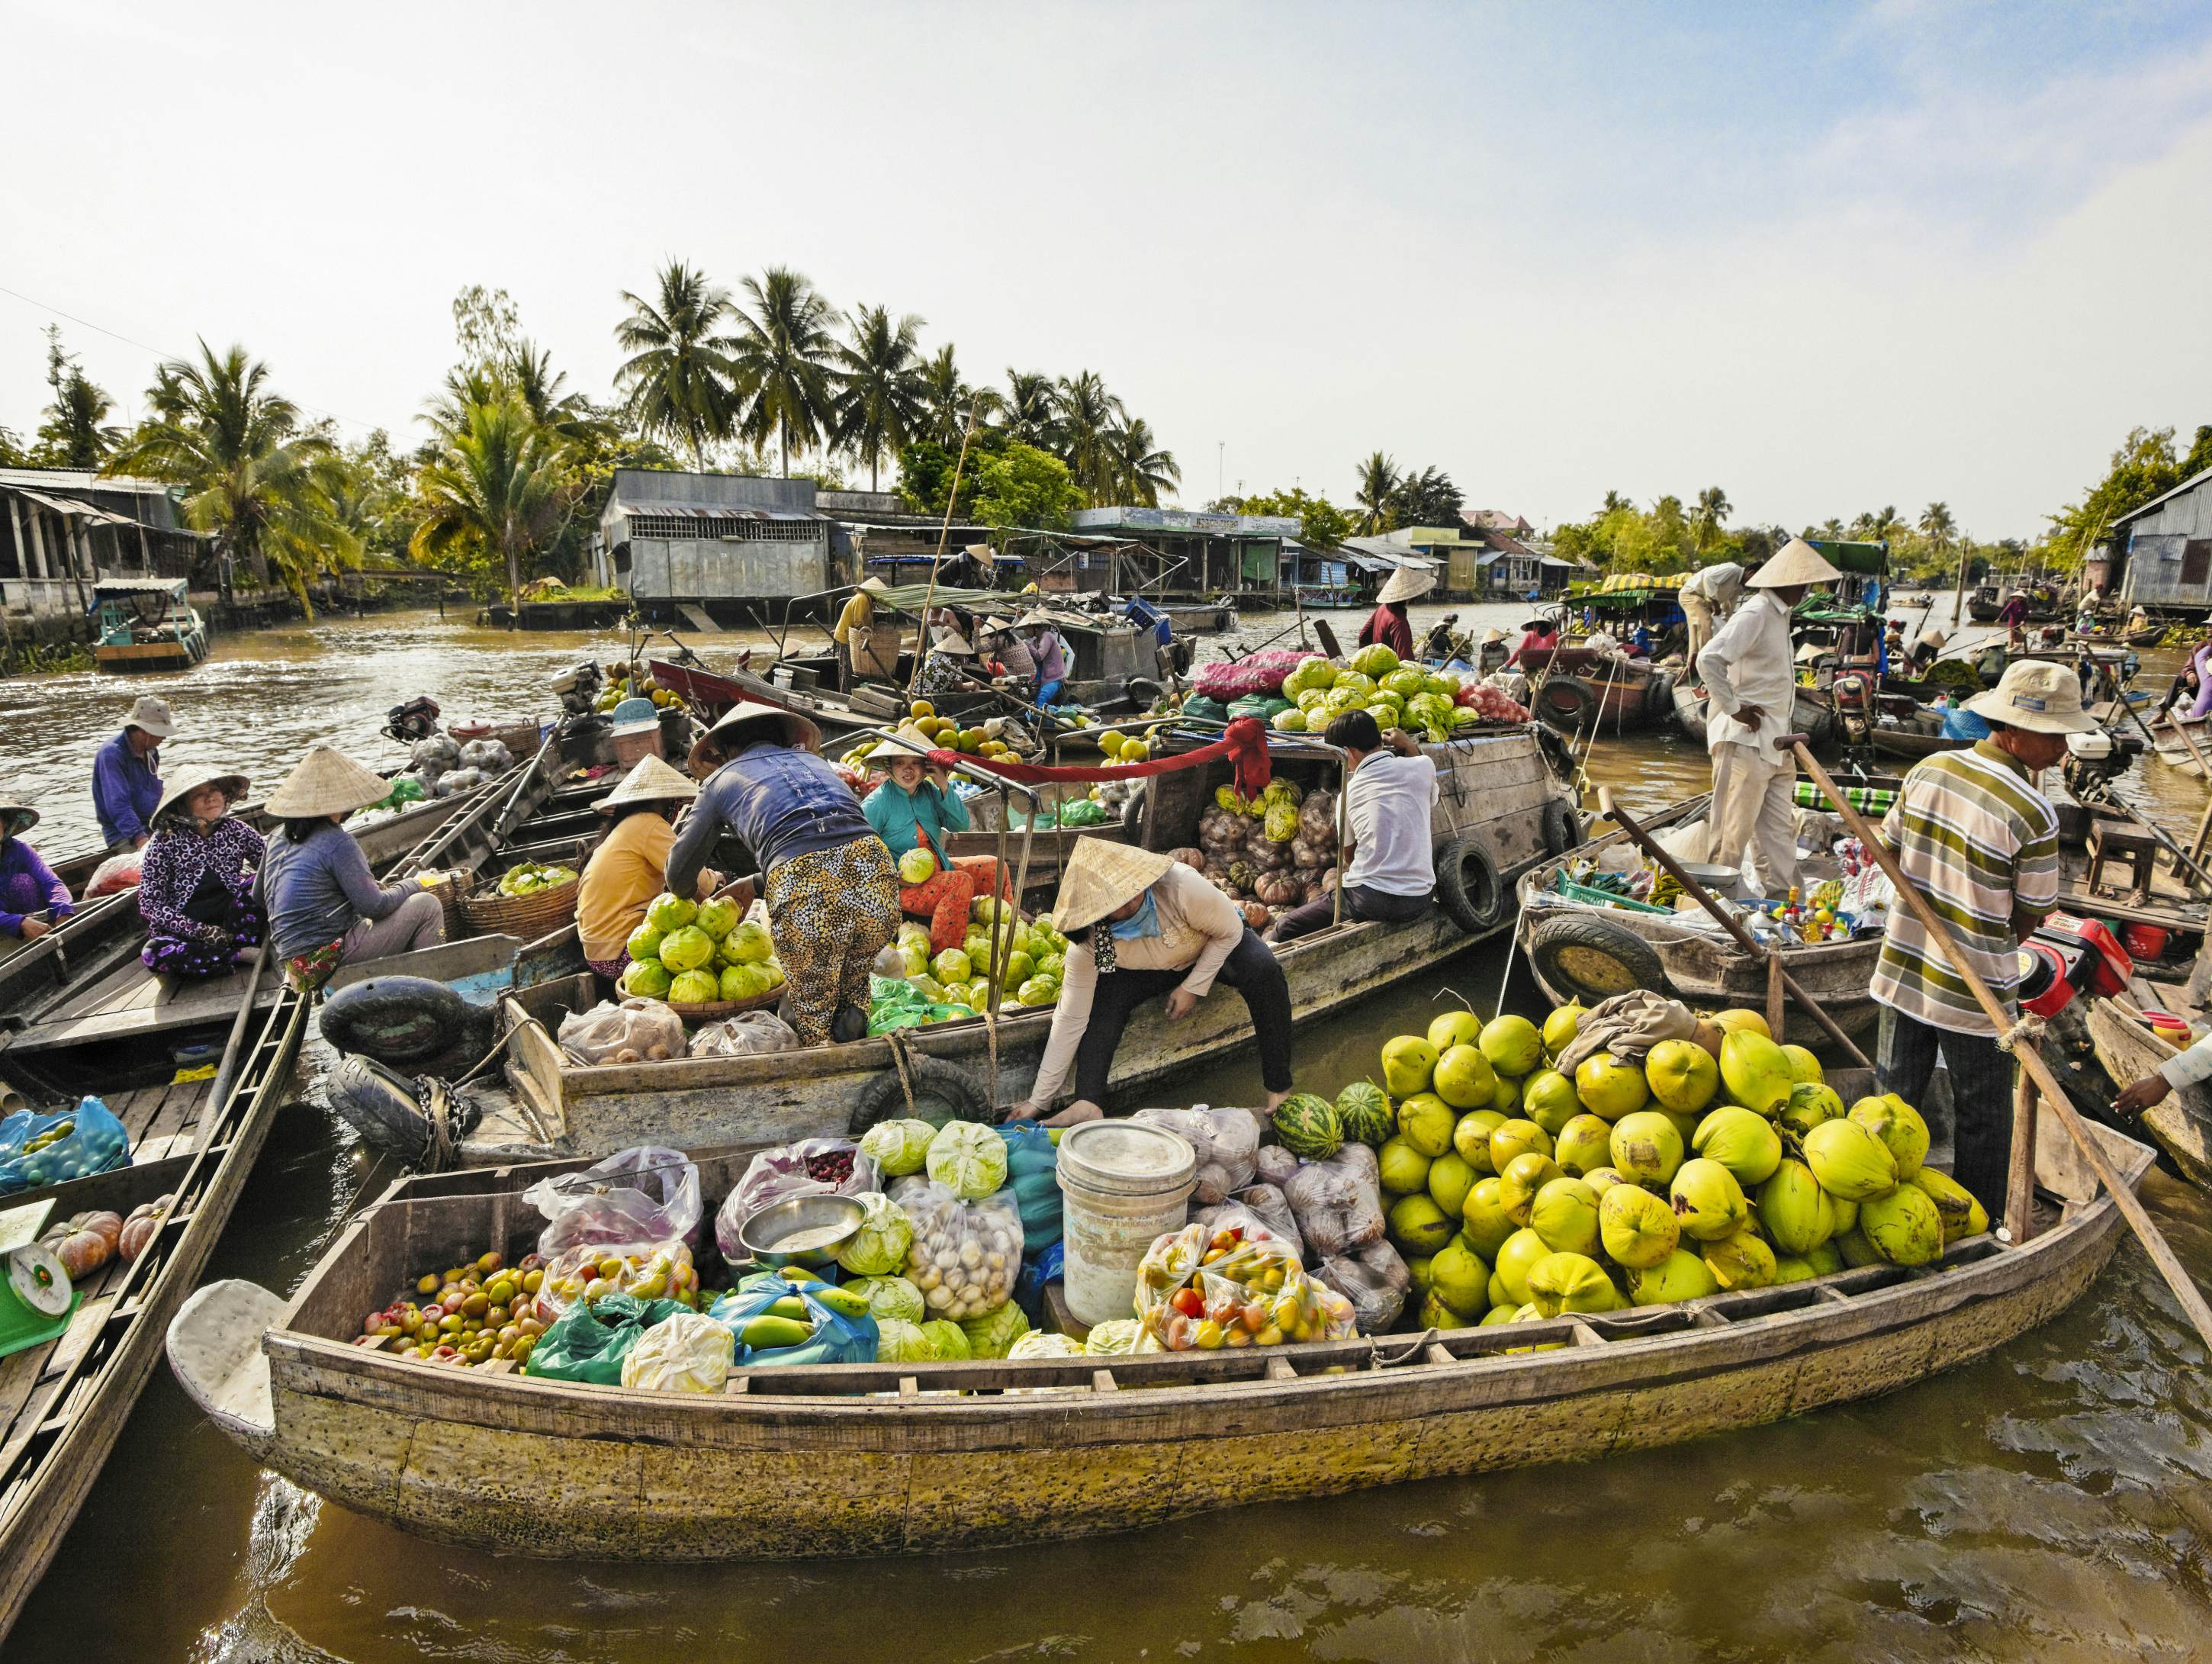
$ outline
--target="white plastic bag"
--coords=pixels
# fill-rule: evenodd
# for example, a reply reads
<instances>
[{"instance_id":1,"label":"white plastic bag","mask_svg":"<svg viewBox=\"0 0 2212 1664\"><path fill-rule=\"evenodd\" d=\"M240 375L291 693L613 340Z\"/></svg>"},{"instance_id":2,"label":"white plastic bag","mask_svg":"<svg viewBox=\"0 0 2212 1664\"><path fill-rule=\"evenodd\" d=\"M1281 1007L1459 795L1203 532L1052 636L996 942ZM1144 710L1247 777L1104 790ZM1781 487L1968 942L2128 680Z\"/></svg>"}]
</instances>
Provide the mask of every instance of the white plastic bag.
<instances>
[{"instance_id":1,"label":"white plastic bag","mask_svg":"<svg viewBox=\"0 0 2212 1664\"><path fill-rule=\"evenodd\" d=\"M1396 1249L1386 1240L1366 1244L1351 1254L1322 1258L1314 1275L1350 1301L1360 1332L1370 1335L1387 1332L1400 1316L1412 1288L1411 1271Z\"/></svg>"},{"instance_id":2,"label":"white plastic bag","mask_svg":"<svg viewBox=\"0 0 2212 1664\"><path fill-rule=\"evenodd\" d=\"M665 1060L686 1056L686 1042L681 1018L668 1005L658 1001L629 997L618 1004L606 1001L586 1012L572 1014L562 1021L556 1037L565 1056L584 1066Z\"/></svg>"},{"instance_id":3,"label":"white plastic bag","mask_svg":"<svg viewBox=\"0 0 2212 1664\"><path fill-rule=\"evenodd\" d=\"M682 1240L696 1247L703 1206L697 1167L679 1151L664 1147L640 1146L620 1150L587 1168L538 1180L523 1195L549 1222L538 1240L538 1252L550 1259L575 1245L618 1245Z\"/></svg>"},{"instance_id":4,"label":"white plastic bag","mask_svg":"<svg viewBox=\"0 0 2212 1664\"><path fill-rule=\"evenodd\" d=\"M1385 1228L1375 1153L1364 1144L1347 1144L1325 1161L1304 1164L1283 1189L1309 1253L1326 1259L1345 1255L1384 1238Z\"/></svg>"},{"instance_id":5,"label":"white plastic bag","mask_svg":"<svg viewBox=\"0 0 2212 1664\"><path fill-rule=\"evenodd\" d=\"M1191 1200L1198 1206L1215 1206L1253 1182L1261 1134L1260 1123L1254 1112L1240 1108L1217 1109L1198 1104L1188 1108L1148 1108L1137 1111L1131 1118L1177 1132L1192 1144L1197 1161L1196 1180Z\"/></svg>"},{"instance_id":6,"label":"white plastic bag","mask_svg":"<svg viewBox=\"0 0 2212 1664\"><path fill-rule=\"evenodd\" d=\"M772 1011L763 1009L746 1012L702 1025L691 1036L688 1054L692 1058L749 1056L799 1048L799 1041L793 1029Z\"/></svg>"},{"instance_id":7,"label":"white plastic bag","mask_svg":"<svg viewBox=\"0 0 2212 1664\"><path fill-rule=\"evenodd\" d=\"M735 1337L732 1330L712 1319L696 1313L678 1312L647 1330L622 1362L621 1383L625 1387L705 1393L720 1393L726 1383L734 1354Z\"/></svg>"},{"instance_id":8,"label":"white plastic bag","mask_svg":"<svg viewBox=\"0 0 2212 1664\"><path fill-rule=\"evenodd\" d=\"M921 1290L929 1316L964 1322L989 1314L1010 1300L1021 1267L1024 1234L1018 1199L1011 1187L979 1200L963 1200L947 1187L918 1175L895 1182L890 1199L904 1211L915 1228L904 1275Z\"/></svg>"}]
</instances>

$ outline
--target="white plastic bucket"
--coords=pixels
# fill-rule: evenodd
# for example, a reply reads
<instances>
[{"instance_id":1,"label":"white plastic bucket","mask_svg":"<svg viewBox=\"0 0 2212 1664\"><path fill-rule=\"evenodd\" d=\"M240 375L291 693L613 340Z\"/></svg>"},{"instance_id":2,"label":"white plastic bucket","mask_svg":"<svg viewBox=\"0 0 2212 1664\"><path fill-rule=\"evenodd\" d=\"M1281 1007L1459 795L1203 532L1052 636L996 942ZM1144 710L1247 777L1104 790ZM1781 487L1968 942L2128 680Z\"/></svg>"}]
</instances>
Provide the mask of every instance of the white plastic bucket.
<instances>
[{"instance_id":1,"label":"white plastic bucket","mask_svg":"<svg viewBox=\"0 0 2212 1664\"><path fill-rule=\"evenodd\" d=\"M1083 1123L1066 1132L1059 1147L1056 1173L1064 1196L1065 1294L1071 1313L1086 1326L1132 1316L1138 1265L1157 1237L1182 1227L1195 1176L1195 1154L1188 1141L1172 1131L1124 1119Z\"/></svg>"}]
</instances>

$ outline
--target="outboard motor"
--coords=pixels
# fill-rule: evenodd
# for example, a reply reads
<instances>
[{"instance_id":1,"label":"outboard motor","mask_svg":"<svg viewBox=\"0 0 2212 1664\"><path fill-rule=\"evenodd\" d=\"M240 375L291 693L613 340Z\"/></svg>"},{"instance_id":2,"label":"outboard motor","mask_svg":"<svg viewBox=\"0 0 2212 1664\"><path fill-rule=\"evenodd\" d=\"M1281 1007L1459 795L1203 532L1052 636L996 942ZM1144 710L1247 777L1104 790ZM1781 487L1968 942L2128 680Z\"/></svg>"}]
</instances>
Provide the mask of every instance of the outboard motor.
<instances>
[{"instance_id":1,"label":"outboard motor","mask_svg":"<svg viewBox=\"0 0 2212 1664\"><path fill-rule=\"evenodd\" d=\"M2089 804L2103 795L2108 783L2127 769L2133 753L2115 744L2111 734L2101 729L2068 735L2062 777L2069 792L2080 802Z\"/></svg>"},{"instance_id":2,"label":"outboard motor","mask_svg":"<svg viewBox=\"0 0 2212 1664\"><path fill-rule=\"evenodd\" d=\"M550 689L560 697L564 714L572 717L591 713L605 683L605 674L597 661L586 661L551 678Z\"/></svg>"},{"instance_id":3,"label":"outboard motor","mask_svg":"<svg viewBox=\"0 0 2212 1664\"><path fill-rule=\"evenodd\" d=\"M384 733L404 745L410 746L437 734L441 708L435 701L426 697L420 696L389 709Z\"/></svg>"}]
</instances>

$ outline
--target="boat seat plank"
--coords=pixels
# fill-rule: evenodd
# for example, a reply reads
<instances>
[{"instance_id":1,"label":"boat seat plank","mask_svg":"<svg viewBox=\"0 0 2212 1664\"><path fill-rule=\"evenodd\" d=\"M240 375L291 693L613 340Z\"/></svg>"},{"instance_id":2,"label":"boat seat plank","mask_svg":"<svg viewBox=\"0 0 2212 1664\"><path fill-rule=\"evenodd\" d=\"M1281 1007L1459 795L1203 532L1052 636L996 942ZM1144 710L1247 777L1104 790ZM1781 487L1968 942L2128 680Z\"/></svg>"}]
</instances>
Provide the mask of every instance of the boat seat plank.
<instances>
[{"instance_id":1,"label":"boat seat plank","mask_svg":"<svg viewBox=\"0 0 2212 1664\"><path fill-rule=\"evenodd\" d=\"M228 978L199 984L152 1002L106 1006L79 1015L59 1015L31 1024L6 1040L7 1050L27 1052L104 1043L196 1027L215 1027L235 1016L241 983ZM254 1002L257 1012L274 1008L282 990L281 982L272 988L265 980ZM159 982L141 969L139 973L149 984Z\"/></svg>"},{"instance_id":2,"label":"boat seat plank","mask_svg":"<svg viewBox=\"0 0 2212 1664\"><path fill-rule=\"evenodd\" d=\"M1102 1368L1092 1371L1091 1382L1092 1390L1097 1392L1114 1392L1119 1390L1119 1386L1110 1368Z\"/></svg>"},{"instance_id":3,"label":"boat seat plank","mask_svg":"<svg viewBox=\"0 0 2212 1664\"><path fill-rule=\"evenodd\" d=\"M175 1083L168 1089L160 1113L148 1129L149 1140L167 1139L176 1148L189 1149L197 1143L202 1113L213 1083L212 1079Z\"/></svg>"}]
</instances>

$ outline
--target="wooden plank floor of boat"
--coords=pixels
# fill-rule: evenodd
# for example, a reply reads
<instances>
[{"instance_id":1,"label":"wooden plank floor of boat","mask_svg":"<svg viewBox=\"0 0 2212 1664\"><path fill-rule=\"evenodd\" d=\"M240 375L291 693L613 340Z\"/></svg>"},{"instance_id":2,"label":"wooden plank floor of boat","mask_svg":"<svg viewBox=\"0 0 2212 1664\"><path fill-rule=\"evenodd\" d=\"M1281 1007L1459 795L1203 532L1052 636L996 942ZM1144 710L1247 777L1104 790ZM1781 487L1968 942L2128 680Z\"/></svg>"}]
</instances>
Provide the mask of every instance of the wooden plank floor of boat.
<instances>
[{"instance_id":1,"label":"wooden plank floor of boat","mask_svg":"<svg viewBox=\"0 0 2212 1664\"><path fill-rule=\"evenodd\" d=\"M204 979L165 978L148 971L137 957L137 941L132 941L120 962L59 990L52 1000L32 1014L25 1027L0 1043L6 1049L26 1052L110 1041L176 1029L221 1024L234 1017L246 980L243 973ZM275 1006L283 984L265 978L255 1003L258 1010Z\"/></svg>"}]
</instances>

